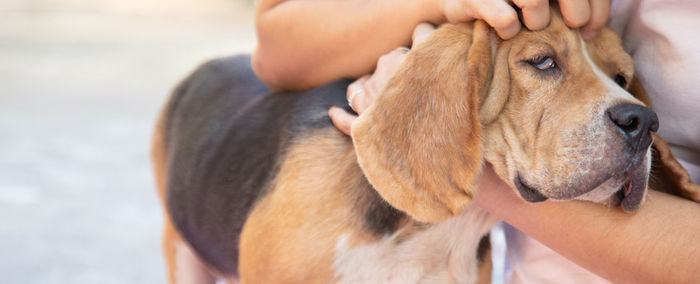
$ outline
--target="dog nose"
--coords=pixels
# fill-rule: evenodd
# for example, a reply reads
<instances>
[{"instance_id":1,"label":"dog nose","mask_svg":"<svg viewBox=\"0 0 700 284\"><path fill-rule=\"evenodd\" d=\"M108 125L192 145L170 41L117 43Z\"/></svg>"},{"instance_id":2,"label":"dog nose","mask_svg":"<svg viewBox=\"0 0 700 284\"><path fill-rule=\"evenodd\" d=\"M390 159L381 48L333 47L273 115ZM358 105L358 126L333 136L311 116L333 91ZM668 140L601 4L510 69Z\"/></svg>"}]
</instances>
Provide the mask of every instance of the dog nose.
<instances>
[{"instance_id":1,"label":"dog nose","mask_svg":"<svg viewBox=\"0 0 700 284\"><path fill-rule=\"evenodd\" d=\"M655 112L646 107L629 103L625 103L614 106L607 111L608 116L625 138L628 145L632 147L635 150L645 149L651 144L652 140L650 131L657 131L659 126L658 118Z\"/></svg>"}]
</instances>

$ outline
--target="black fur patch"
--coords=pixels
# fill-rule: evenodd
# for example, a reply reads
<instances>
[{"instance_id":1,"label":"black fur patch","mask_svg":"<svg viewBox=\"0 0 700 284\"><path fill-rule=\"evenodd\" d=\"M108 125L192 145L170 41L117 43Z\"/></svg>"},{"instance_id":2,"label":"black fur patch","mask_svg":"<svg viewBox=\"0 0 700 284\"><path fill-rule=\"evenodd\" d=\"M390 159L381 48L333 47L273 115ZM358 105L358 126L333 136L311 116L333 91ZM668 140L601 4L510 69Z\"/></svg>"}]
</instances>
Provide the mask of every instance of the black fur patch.
<instances>
[{"instance_id":1,"label":"black fur patch","mask_svg":"<svg viewBox=\"0 0 700 284\"><path fill-rule=\"evenodd\" d=\"M368 205L364 215L364 224L366 228L376 235L381 235L390 234L397 230L402 219L406 217L406 214L393 207L387 202L370 186L371 190L367 193L368 197Z\"/></svg>"},{"instance_id":2,"label":"black fur patch","mask_svg":"<svg viewBox=\"0 0 700 284\"><path fill-rule=\"evenodd\" d=\"M490 252L491 245L490 240L490 234L485 234L480 240L477 249L477 262L482 263L486 257L486 254Z\"/></svg>"}]
</instances>

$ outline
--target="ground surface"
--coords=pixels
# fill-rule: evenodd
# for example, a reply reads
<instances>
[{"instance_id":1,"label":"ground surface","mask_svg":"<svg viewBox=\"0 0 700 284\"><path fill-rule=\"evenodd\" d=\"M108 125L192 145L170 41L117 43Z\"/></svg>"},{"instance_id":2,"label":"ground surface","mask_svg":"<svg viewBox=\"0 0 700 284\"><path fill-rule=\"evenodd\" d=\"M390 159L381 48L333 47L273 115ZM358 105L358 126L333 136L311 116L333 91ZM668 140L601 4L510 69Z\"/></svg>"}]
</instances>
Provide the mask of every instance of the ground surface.
<instances>
[{"instance_id":1,"label":"ground surface","mask_svg":"<svg viewBox=\"0 0 700 284\"><path fill-rule=\"evenodd\" d=\"M164 269L159 244L162 215L155 193L148 157L149 137L158 108L176 82L203 60L214 57L250 51L254 43L251 9L252 1L226 0L4 0L0 2L0 273L3 283L164 283Z\"/></svg>"}]
</instances>

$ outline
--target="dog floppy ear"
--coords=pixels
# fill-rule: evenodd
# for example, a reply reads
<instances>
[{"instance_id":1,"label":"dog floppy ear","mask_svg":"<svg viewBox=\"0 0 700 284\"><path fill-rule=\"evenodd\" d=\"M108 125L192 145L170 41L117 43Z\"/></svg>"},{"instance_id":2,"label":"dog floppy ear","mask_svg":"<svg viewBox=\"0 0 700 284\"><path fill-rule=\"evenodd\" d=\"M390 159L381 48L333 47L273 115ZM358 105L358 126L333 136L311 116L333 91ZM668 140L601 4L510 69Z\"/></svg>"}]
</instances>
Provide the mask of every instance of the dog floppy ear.
<instances>
[{"instance_id":1,"label":"dog floppy ear","mask_svg":"<svg viewBox=\"0 0 700 284\"><path fill-rule=\"evenodd\" d=\"M675 158L666 142L657 134L653 133L654 140L653 145L654 151L652 151L652 174L649 182L650 188L668 193L695 201L700 203L700 185L694 184L690 179L688 172ZM647 105L651 107L650 101L646 94L645 90L637 78L635 78L630 82L629 92L638 99Z\"/></svg>"},{"instance_id":2,"label":"dog floppy ear","mask_svg":"<svg viewBox=\"0 0 700 284\"><path fill-rule=\"evenodd\" d=\"M473 194L473 184L482 166L481 128L478 116L481 97L491 76L491 34L487 25L482 21L457 25L444 25L434 32L426 41L410 52L400 68L387 84L384 90L353 126L351 133L360 166L370 182L384 199L392 205L422 222L438 222L458 214L471 202Z\"/></svg>"},{"instance_id":3,"label":"dog floppy ear","mask_svg":"<svg viewBox=\"0 0 700 284\"><path fill-rule=\"evenodd\" d=\"M669 147L666 142L657 135L653 133L654 139L653 146L655 150L653 152L652 175L650 178L650 188L666 192L671 194L698 202L700 202L700 185L696 184L691 181L687 171L676 159L671 152Z\"/></svg>"}]
</instances>

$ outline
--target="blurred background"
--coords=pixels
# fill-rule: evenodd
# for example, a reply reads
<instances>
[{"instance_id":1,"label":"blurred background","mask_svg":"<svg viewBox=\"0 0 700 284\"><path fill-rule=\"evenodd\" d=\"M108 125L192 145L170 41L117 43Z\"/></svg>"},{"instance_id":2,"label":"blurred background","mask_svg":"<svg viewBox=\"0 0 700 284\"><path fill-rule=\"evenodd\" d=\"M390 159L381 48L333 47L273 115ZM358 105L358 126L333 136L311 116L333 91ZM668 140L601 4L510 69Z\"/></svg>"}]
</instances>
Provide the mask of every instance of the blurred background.
<instances>
[{"instance_id":1,"label":"blurred background","mask_svg":"<svg viewBox=\"0 0 700 284\"><path fill-rule=\"evenodd\" d=\"M202 61L215 57L250 52L255 43L251 0L0 0L0 273L3 283L165 283L165 276L160 247L162 212L155 191L148 153L150 137L157 112L174 85Z\"/></svg>"}]
</instances>

